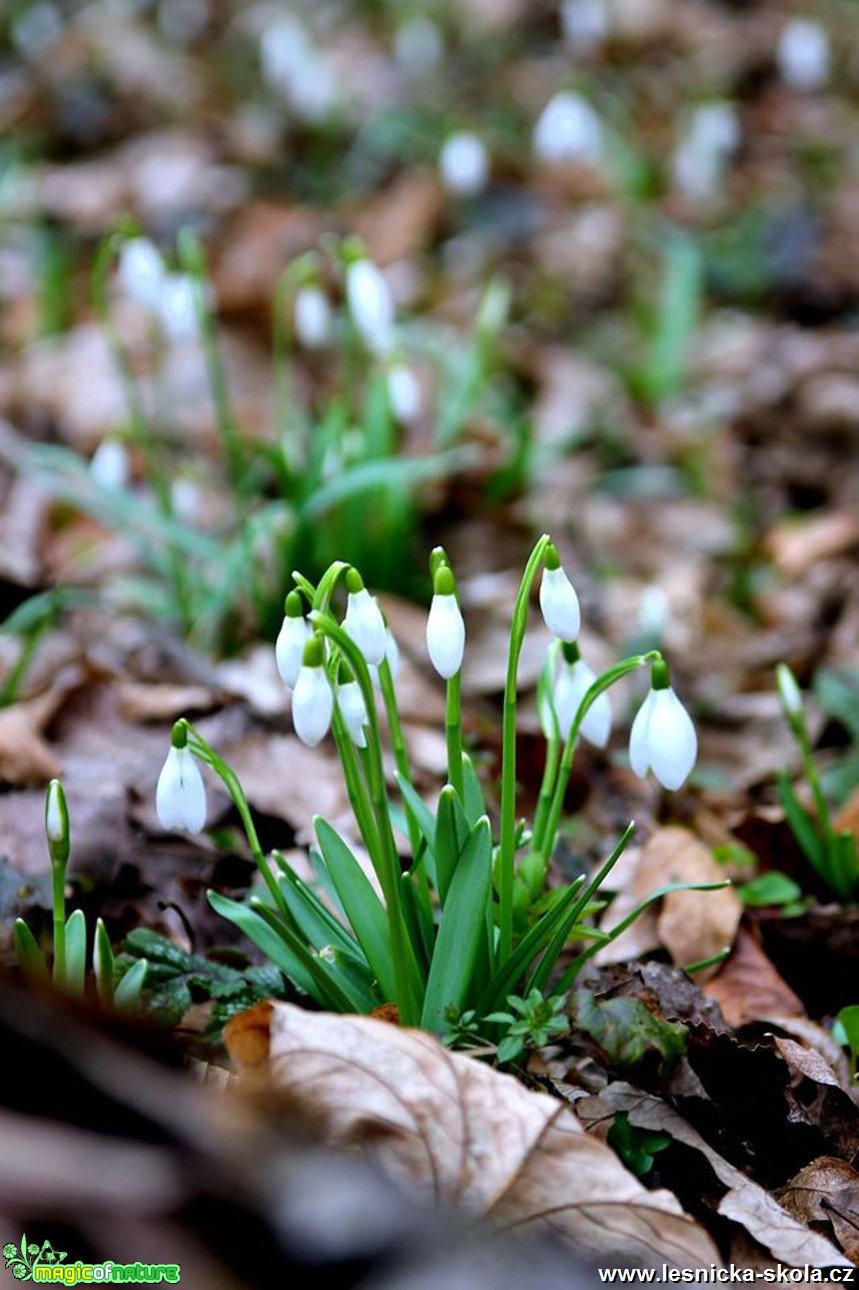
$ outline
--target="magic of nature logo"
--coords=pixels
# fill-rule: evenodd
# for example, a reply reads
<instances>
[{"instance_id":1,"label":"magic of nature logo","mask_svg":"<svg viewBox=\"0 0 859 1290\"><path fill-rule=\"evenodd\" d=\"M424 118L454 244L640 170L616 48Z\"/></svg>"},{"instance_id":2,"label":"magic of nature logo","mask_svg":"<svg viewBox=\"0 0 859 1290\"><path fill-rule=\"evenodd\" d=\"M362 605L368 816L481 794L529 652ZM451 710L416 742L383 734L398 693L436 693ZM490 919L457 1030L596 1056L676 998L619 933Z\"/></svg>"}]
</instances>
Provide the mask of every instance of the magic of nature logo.
<instances>
[{"instance_id":1,"label":"magic of nature logo","mask_svg":"<svg viewBox=\"0 0 859 1290\"><path fill-rule=\"evenodd\" d=\"M49 1239L41 1243L28 1241L26 1235L22 1235L19 1245L10 1241L2 1247L7 1268L17 1280L68 1285L91 1283L157 1284L162 1283L177 1284L181 1281L179 1264L121 1263L110 1261L99 1263L67 1262L68 1252L55 1249Z\"/></svg>"}]
</instances>

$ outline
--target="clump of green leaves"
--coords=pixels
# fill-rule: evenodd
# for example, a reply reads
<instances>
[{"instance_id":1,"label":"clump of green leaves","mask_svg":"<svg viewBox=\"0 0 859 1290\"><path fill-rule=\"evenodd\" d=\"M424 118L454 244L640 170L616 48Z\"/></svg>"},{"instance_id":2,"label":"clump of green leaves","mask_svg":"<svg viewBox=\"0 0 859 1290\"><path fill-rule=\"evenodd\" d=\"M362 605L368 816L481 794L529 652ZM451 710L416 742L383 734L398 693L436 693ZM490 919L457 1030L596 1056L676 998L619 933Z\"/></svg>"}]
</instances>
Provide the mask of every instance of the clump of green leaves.
<instances>
[{"instance_id":1,"label":"clump of green leaves","mask_svg":"<svg viewBox=\"0 0 859 1290\"><path fill-rule=\"evenodd\" d=\"M570 1021L565 1012L565 998L561 996L544 997L539 989L533 988L526 998L511 994L507 1000L510 1010L491 1013L485 1020L502 1025L506 1032L497 1046L497 1060L502 1064L516 1061L526 1048L540 1048L569 1031Z\"/></svg>"},{"instance_id":2,"label":"clump of green leaves","mask_svg":"<svg viewBox=\"0 0 859 1290\"><path fill-rule=\"evenodd\" d=\"M626 1112L618 1112L615 1117L607 1136L608 1143L631 1172L642 1179L652 1171L656 1155L667 1148L671 1141L670 1134L644 1129L632 1124Z\"/></svg>"},{"instance_id":3,"label":"clump of green leaves","mask_svg":"<svg viewBox=\"0 0 859 1290\"><path fill-rule=\"evenodd\" d=\"M667 683L667 668L657 651L631 656L589 681L562 728L550 722L543 789L532 829L516 818L516 723L518 663L526 632L531 592L541 571L540 604L551 631L575 638L580 624L579 605L548 535L536 542L523 574L511 621L503 721L500 820L495 837L481 784L463 742L460 685L465 633L452 570L441 547L430 558L435 591L426 630L429 655L446 683L447 782L432 810L415 789L397 704L395 681L381 612L355 569L338 560L316 585L296 572L295 586L311 612L303 620L290 593L277 661L292 690L293 720L299 737L314 745L332 729L361 842L372 865L375 887L349 843L325 819L315 819L314 883L301 880L281 854L263 855L244 793L235 772L187 722L177 722L162 782L165 828L185 819L182 796L191 792L191 771L176 771L177 753L207 763L226 785L240 816L264 885L243 903L210 892L211 906L241 929L291 982L329 1011L366 1013L395 1002L401 1022L443 1033L452 1025L470 1036L486 1035L507 1061L542 1034L557 1034L557 1004L586 962L651 903L679 886L671 883L655 891L610 932L593 925L604 902L599 889L632 836L631 824L595 871L547 893L546 882L580 729L588 714L617 679L648 663L658 684L643 705L635 747L650 759L648 714L658 701L672 730L675 716L687 736L692 725ZM399 801L386 783L380 706L385 711ZM335 595L345 582L347 606L343 621L335 609ZM408 839L408 857L401 858L394 829ZM574 956L560 968L568 944Z\"/></svg>"},{"instance_id":4,"label":"clump of green leaves","mask_svg":"<svg viewBox=\"0 0 859 1290\"><path fill-rule=\"evenodd\" d=\"M150 929L138 928L125 938L117 963L119 970L132 970L140 963L147 964L145 986L140 997L140 1010L161 1024L176 1027L194 1003L210 999L213 1005L209 1020L200 1037L204 1043L218 1043L224 1026L234 1015L265 999L286 997L285 984L280 970L268 964L231 963L189 952Z\"/></svg>"}]
</instances>

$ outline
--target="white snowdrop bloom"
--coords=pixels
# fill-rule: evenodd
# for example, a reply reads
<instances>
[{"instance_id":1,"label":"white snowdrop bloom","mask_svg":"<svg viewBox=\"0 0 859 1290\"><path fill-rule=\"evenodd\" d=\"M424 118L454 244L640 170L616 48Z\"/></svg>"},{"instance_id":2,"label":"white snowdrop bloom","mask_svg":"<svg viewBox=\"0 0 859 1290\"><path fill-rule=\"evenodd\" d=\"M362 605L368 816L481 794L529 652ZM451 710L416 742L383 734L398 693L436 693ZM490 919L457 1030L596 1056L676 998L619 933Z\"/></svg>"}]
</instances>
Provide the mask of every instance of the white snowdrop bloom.
<instances>
[{"instance_id":1,"label":"white snowdrop bloom","mask_svg":"<svg viewBox=\"0 0 859 1290\"><path fill-rule=\"evenodd\" d=\"M566 45L575 52L588 55L598 50L608 34L609 22L606 0L564 0L560 12L562 32Z\"/></svg>"},{"instance_id":2,"label":"white snowdrop bloom","mask_svg":"<svg viewBox=\"0 0 859 1290\"><path fill-rule=\"evenodd\" d=\"M295 295L294 306L294 322L296 335L300 343L306 348L311 350L324 348L330 340L332 328L331 308L327 297L319 287L314 285L306 285L299 288Z\"/></svg>"},{"instance_id":3,"label":"white snowdrop bloom","mask_svg":"<svg viewBox=\"0 0 859 1290\"><path fill-rule=\"evenodd\" d=\"M171 503L174 513L178 518L187 522L193 522L200 519L203 509L203 494L199 485L193 480L181 477L171 480L170 489Z\"/></svg>"},{"instance_id":4,"label":"white snowdrop bloom","mask_svg":"<svg viewBox=\"0 0 859 1290\"><path fill-rule=\"evenodd\" d=\"M473 197L485 188L489 174L489 156L485 145L481 139L473 133L462 131L450 135L442 146L439 157L439 169L442 182L449 193L459 197Z\"/></svg>"},{"instance_id":5,"label":"white snowdrop bloom","mask_svg":"<svg viewBox=\"0 0 859 1290\"><path fill-rule=\"evenodd\" d=\"M424 75L433 71L441 62L444 52L444 45L441 32L437 24L424 15L414 15L399 26L394 38L394 55L396 60L406 73L413 75Z\"/></svg>"},{"instance_id":6,"label":"white snowdrop bloom","mask_svg":"<svg viewBox=\"0 0 859 1290\"><path fill-rule=\"evenodd\" d=\"M428 652L435 670L446 680L454 676L461 668L464 654L465 632L464 622L454 589L453 574L445 567L436 576L435 582L436 590L432 600L428 617L426 635Z\"/></svg>"},{"instance_id":7,"label":"white snowdrop bloom","mask_svg":"<svg viewBox=\"0 0 859 1290\"><path fill-rule=\"evenodd\" d=\"M712 103L698 106L692 116L686 133L675 153L673 161L673 177L676 188L691 200L707 200L717 195L722 187L727 163L740 142L740 127L736 111L730 103Z\"/></svg>"},{"instance_id":8,"label":"white snowdrop bloom","mask_svg":"<svg viewBox=\"0 0 859 1290\"><path fill-rule=\"evenodd\" d=\"M354 574L355 591L350 588L347 600L347 608L343 623L343 627L359 648L366 662L378 666L384 658L387 644L387 631L383 616L376 600L360 582L360 577L355 570L350 570L347 580L347 585Z\"/></svg>"},{"instance_id":9,"label":"white snowdrop bloom","mask_svg":"<svg viewBox=\"0 0 859 1290\"><path fill-rule=\"evenodd\" d=\"M593 670L581 658L571 664L563 660L555 681L553 697L561 738L565 740L568 736L583 698L597 678ZM612 713L608 692L603 692L594 701L583 718L580 728L581 735L595 746L601 748L606 746L611 731Z\"/></svg>"},{"instance_id":10,"label":"white snowdrop bloom","mask_svg":"<svg viewBox=\"0 0 859 1290\"><path fill-rule=\"evenodd\" d=\"M790 668L785 663L779 663L776 669L776 680L781 704L786 716L790 719L803 716L803 706L802 695L794 675Z\"/></svg>"},{"instance_id":11,"label":"white snowdrop bloom","mask_svg":"<svg viewBox=\"0 0 859 1290\"><path fill-rule=\"evenodd\" d=\"M98 446L89 463L89 473L92 480L100 487L106 490L118 490L127 486L130 477L131 465L128 449L120 440L105 437Z\"/></svg>"},{"instance_id":12,"label":"white snowdrop bloom","mask_svg":"<svg viewBox=\"0 0 859 1290\"><path fill-rule=\"evenodd\" d=\"M534 132L533 145L538 159L547 164L554 165L572 161L596 166L602 161L604 152L603 129L599 116L587 101L579 95L563 90L555 95L545 107L537 122Z\"/></svg>"},{"instance_id":13,"label":"white snowdrop bloom","mask_svg":"<svg viewBox=\"0 0 859 1290\"><path fill-rule=\"evenodd\" d=\"M401 363L395 363L389 368L386 379L388 396L392 413L397 421L405 425L415 422L420 416L422 409L422 394L420 384L412 369Z\"/></svg>"},{"instance_id":14,"label":"white snowdrop bloom","mask_svg":"<svg viewBox=\"0 0 859 1290\"><path fill-rule=\"evenodd\" d=\"M543 571L539 595L539 601L544 620L550 632L560 640L571 642L576 640L581 627L581 615L577 595L562 567L558 564L552 569L547 564Z\"/></svg>"},{"instance_id":15,"label":"white snowdrop bloom","mask_svg":"<svg viewBox=\"0 0 859 1290\"><path fill-rule=\"evenodd\" d=\"M392 631L388 628L386 634L385 660L387 661L392 681L396 681L400 667L400 654L399 647ZM379 666L370 664L368 668L374 687L380 690Z\"/></svg>"},{"instance_id":16,"label":"white snowdrop bloom","mask_svg":"<svg viewBox=\"0 0 859 1290\"><path fill-rule=\"evenodd\" d=\"M789 88L802 92L809 92L823 88L829 79L830 65L830 45L826 30L818 23L810 19L794 18L783 28L777 45L776 56L779 73L783 81Z\"/></svg>"},{"instance_id":17,"label":"white snowdrop bloom","mask_svg":"<svg viewBox=\"0 0 859 1290\"><path fill-rule=\"evenodd\" d=\"M158 315L165 333L172 340L187 340L197 335L196 284L190 275L176 273L167 275L163 281L158 307Z\"/></svg>"},{"instance_id":18,"label":"white snowdrop bloom","mask_svg":"<svg viewBox=\"0 0 859 1290\"><path fill-rule=\"evenodd\" d=\"M62 843L67 839L69 826L67 808L64 793L61 782L57 779L51 779L46 800L45 826L47 838L50 843Z\"/></svg>"},{"instance_id":19,"label":"white snowdrop bloom","mask_svg":"<svg viewBox=\"0 0 859 1290\"><path fill-rule=\"evenodd\" d=\"M355 679L338 685L337 690L337 704L345 723L351 740L358 748L367 747L367 741L365 727L368 723L368 715L360 685Z\"/></svg>"},{"instance_id":20,"label":"white snowdrop bloom","mask_svg":"<svg viewBox=\"0 0 859 1290\"><path fill-rule=\"evenodd\" d=\"M117 269L117 277L122 290L141 307L152 313L158 312L162 289L167 273L162 257L154 243L148 238L140 236L124 242L120 248Z\"/></svg>"},{"instance_id":21,"label":"white snowdrop bloom","mask_svg":"<svg viewBox=\"0 0 859 1290\"><path fill-rule=\"evenodd\" d=\"M305 647L304 659L292 694L292 715L295 732L304 743L311 747L315 746L327 735L333 712L333 693L324 665L324 653L320 642L313 637Z\"/></svg>"},{"instance_id":22,"label":"white snowdrop bloom","mask_svg":"<svg viewBox=\"0 0 859 1290\"><path fill-rule=\"evenodd\" d=\"M651 768L656 778L666 789L675 790L681 787L694 766L697 754L697 737L692 720L671 687L651 688L634 720L630 734L629 753L631 766L635 774L643 778Z\"/></svg>"},{"instance_id":23,"label":"white snowdrop bloom","mask_svg":"<svg viewBox=\"0 0 859 1290\"><path fill-rule=\"evenodd\" d=\"M292 14L279 14L264 27L260 40L260 59L263 75L270 88L281 95L301 118L310 121L320 120L331 110L337 99L337 84L333 69L329 61L316 46L305 26Z\"/></svg>"},{"instance_id":24,"label":"white snowdrop bloom","mask_svg":"<svg viewBox=\"0 0 859 1290\"><path fill-rule=\"evenodd\" d=\"M205 787L199 768L188 746L177 747L173 745L170 749L158 779L156 791L156 810L160 824L165 829L183 828L192 833L199 833L205 825L206 809Z\"/></svg>"},{"instance_id":25,"label":"white snowdrop bloom","mask_svg":"<svg viewBox=\"0 0 859 1290\"><path fill-rule=\"evenodd\" d=\"M346 293L349 310L353 321L368 348L376 354L383 354L390 350L393 340L395 312L392 296L382 271L371 261L364 256L351 262L346 269Z\"/></svg>"},{"instance_id":26,"label":"white snowdrop bloom","mask_svg":"<svg viewBox=\"0 0 859 1290\"><path fill-rule=\"evenodd\" d=\"M290 603L291 592L287 600L287 607L275 646L276 665L280 676L286 686L292 690L296 685L303 661L304 648L312 634L312 629L300 610L300 600L296 613L294 603Z\"/></svg>"}]
</instances>

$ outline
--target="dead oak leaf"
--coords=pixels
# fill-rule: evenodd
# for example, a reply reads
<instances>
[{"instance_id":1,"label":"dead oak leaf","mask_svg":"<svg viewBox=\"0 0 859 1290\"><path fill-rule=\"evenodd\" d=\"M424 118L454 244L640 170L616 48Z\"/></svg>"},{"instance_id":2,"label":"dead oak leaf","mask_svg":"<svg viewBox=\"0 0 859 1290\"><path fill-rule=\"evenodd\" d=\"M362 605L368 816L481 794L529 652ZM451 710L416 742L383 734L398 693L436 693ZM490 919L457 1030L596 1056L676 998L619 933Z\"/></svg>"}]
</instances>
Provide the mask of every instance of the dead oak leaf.
<instances>
[{"instance_id":1,"label":"dead oak leaf","mask_svg":"<svg viewBox=\"0 0 859 1290\"><path fill-rule=\"evenodd\" d=\"M831 1266L842 1262L840 1253L828 1239L812 1231L774 1200L772 1196L723 1157L675 1110L656 1097L619 1081L600 1090L600 1100L617 1112L626 1112L632 1125L655 1132L663 1132L703 1155L719 1180L727 1189L718 1206L719 1214L739 1224L780 1262L792 1266Z\"/></svg>"},{"instance_id":2,"label":"dead oak leaf","mask_svg":"<svg viewBox=\"0 0 859 1290\"><path fill-rule=\"evenodd\" d=\"M780 1203L799 1220L806 1223L830 1222L846 1256L854 1262L859 1261L859 1174L847 1162L834 1157L820 1157L799 1171L777 1194Z\"/></svg>"},{"instance_id":3,"label":"dead oak leaf","mask_svg":"<svg viewBox=\"0 0 859 1290\"><path fill-rule=\"evenodd\" d=\"M664 1190L648 1192L605 1145L587 1135L569 1107L547 1095L530 1092L514 1079L471 1058L451 1052L428 1033L396 1027L374 1018L314 1013L276 1002L237 1019L228 1029L226 1042L243 1075L260 1074L260 1027L268 1026L268 1076L297 1112L309 1118L333 1146L367 1146L392 1173L432 1192L436 1200L512 1228L547 1227L591 1255L666 1260L682 1266L706 1266L720 1260L710 1238L681 1208L675 1197Z\"/></svg>"},{"instance_id":4,"label":"dead oak leaf","mask_svg":"<svg viewBox=\"0 0 859 1290\"><path fill-rule=\"evenodd\" d=\"M741 903L731 888L712 891L680 891L671 893L662 900L655 927L657 942L667 948L676 964L683 966L711 956L733 943L742 913ZM711 883L723 881L724 874L708 849L688 830L678 825L658 829L642 850L632 883L615 901L604 929L609 930L655 890L669 883ZM649 933L636 931L637 921L596 956L598 964L619 962L638 955L642 949L641 936Z\"/></svg>"},{"instance_id":5,"label":"dead oak leaf","mask_svg":"<svg viewBox=\"0 0 859 1290\"><path fill-rule=\"evenodd\" d=\"M802 1016L805 1010L801 1001L779 974L754 937L746 928L742 926L738 933L731 953L716 977L703 986L704 993L718 1003L726 1020L731 1026L738 1027L749 1021L773 1015Z\"/></svg>"}]
</instances>

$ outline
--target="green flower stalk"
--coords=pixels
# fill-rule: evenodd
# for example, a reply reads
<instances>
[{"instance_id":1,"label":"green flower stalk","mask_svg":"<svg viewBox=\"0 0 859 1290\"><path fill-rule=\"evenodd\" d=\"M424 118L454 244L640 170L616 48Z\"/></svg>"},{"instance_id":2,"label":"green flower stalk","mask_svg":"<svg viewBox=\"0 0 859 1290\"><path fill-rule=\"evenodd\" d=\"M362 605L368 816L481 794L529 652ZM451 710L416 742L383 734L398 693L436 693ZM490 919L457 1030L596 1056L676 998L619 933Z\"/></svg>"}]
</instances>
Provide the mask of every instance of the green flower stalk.
<instances>
[{"instance_id":1,"label":"green flower stalk","mask_svg":"<svg viewBox=\"0 0 859 1290\"><path fill-rule=\"evenodd\" d=\"M64 790L59 779L51 779L46 798L45 822L52 876L52 898L54 941L53 980L56 985L62 985L66 979L65 933L66 927L65 904L65 882L70 853L70 832L68 812Z\"/></svg>"}]
</instances>

